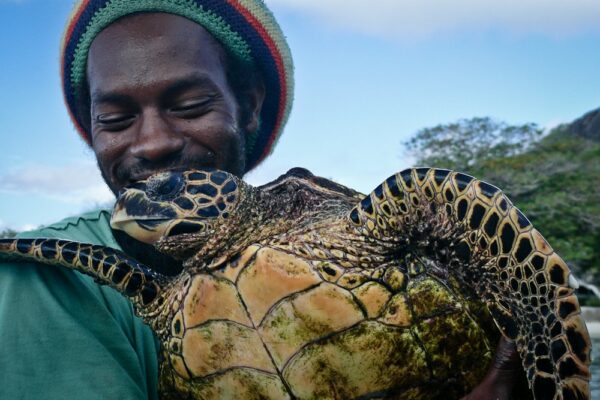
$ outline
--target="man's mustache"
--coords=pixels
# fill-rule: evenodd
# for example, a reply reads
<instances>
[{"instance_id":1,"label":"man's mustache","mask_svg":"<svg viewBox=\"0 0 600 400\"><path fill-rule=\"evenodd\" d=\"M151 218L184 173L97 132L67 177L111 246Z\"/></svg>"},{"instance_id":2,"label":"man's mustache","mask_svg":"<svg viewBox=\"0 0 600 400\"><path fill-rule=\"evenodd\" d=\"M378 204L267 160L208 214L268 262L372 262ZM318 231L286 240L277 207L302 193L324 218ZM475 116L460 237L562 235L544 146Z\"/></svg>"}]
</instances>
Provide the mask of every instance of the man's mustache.
<instances>
[{"instance_id":1,"label":"man's mustache","mask_svg":"<svg viewBox=\"0 0 600 400\"><path fill-rule=\"evenodd\" d=\"M208 156L200 157L184 157L186 156L174 157L166 160L150 161L141 159L132 164L121 166L116 172L117 179L122 182L132 182L145 179L158 172L170 170L206 169L213 169L217 160L212 152Z\"/></svg>"}]
</instances>

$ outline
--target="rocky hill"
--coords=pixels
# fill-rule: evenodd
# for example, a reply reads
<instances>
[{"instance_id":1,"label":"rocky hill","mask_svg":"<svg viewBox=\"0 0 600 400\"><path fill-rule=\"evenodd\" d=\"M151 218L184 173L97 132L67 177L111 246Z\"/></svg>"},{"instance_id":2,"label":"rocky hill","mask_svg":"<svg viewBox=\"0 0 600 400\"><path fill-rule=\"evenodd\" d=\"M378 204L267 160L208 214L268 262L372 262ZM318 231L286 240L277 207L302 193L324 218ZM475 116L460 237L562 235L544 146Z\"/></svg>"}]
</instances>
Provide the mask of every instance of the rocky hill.
<instances>
[{"instance_id":1,"label":"rocky hill","mask_svg":"<svg viewBox=\"0 0 600 400\"><path fill-rule=\"evenodd\" d=\"M584 115L573 122L567 126L567 130L569 134L579 137L597 142L600 142L600 108L589 112Z\"/></svg>"}]
</instances>

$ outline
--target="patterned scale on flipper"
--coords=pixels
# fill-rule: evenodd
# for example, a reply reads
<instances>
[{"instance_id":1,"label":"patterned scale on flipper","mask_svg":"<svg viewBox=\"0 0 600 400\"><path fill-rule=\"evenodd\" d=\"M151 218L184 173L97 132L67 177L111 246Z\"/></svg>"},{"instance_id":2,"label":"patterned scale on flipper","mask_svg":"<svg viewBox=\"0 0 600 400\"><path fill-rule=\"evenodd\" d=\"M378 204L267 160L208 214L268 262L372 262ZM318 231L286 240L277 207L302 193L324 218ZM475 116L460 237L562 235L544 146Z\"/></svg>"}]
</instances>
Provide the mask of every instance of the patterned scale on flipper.
<instances>
[{"instance_id":1,"label":"patterned scale on flipper","mask_svg":"<svg viewBox=\"0 0 600 400\"><path fill-rule=\"evenodd\" d=\"M421 245L448 261L449 269L467 284L473 287L485 301L503 335L516 342L529 381L536 399L571 399L590 398L589 387L591 342L574 291L578 284L566 264L555 252L524 215L496 187L463 174L445 170L421 168L403 171L391 177L366 198L349 215L358 230L376 238L394 238L398 231L406 232L416 246ZM419 228L421 220L437 221L429 226Z\"/></svg>"}]
</instances>

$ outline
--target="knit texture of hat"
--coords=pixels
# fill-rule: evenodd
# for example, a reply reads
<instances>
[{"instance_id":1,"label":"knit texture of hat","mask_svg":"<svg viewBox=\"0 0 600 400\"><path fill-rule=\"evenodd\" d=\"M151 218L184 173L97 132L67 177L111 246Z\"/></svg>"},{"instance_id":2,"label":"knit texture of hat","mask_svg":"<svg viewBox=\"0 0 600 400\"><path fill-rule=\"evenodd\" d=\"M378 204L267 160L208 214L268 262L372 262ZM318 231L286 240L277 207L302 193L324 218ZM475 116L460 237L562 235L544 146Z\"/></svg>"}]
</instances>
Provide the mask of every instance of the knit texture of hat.
<instances>
[{"instance_id":1,"label":"knit texture of hat","mask_svg":"<svg viewBox=\"0 0 600 400\"><path fill-rule=\"evenodd\" d=\"M285 38L277 22L262 0L80 0L76 5L68 22L62 43L61 60L61 69L63 92L70 116L82 138L91 145L91 133L85 129L77 109L77 104L85 94L88 53L93 40L102 30L120 18L131 14L145 12L163 12L185 17L201 25L218 40L229 54L241 61L252 64L259 69L265 82L266 94L260 118L260 127L257 132L248 134L246 141L246 171L251 170L266 158L272 151L283 130L291 109L293 98L293 65L290 51Z\"/></svg>"}]
</instances>

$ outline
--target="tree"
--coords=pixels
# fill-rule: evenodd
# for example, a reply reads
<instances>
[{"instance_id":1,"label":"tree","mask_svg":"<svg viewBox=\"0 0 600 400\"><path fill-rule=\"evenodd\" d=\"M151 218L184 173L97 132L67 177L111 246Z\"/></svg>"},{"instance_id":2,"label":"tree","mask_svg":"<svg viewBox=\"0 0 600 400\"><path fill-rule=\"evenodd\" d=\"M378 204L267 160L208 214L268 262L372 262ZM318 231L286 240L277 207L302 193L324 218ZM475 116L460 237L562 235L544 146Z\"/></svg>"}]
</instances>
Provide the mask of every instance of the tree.
<instances>
[{"instance_id":1,"label":"tree","mask_svg":"<svg viewBox=\"0 0 600 400\"><path fill-rule=\"evenodd\" d=\"M10 229L5 229L1 231L0 232L0 238L11 238L15 237L18 232L14 230Z\"/></svg>"},{"instance_id":2,"label":"tree","mask_svg":"<svg viewBox=\"0 0 600 400\"><path fill-rule=\"evenodd\" d=\"M411 139L404 143L407 152L416 157L418 165L446 168L470 173L474 166L480 165L487 160L513 156L526 151L540 138L543 131L536 124L530 123L522 125L509 125L503 122L499 122L488 117L478 117L470 119L462 119L456 122L419 130Z\"/></svg>"}]
</instances>

